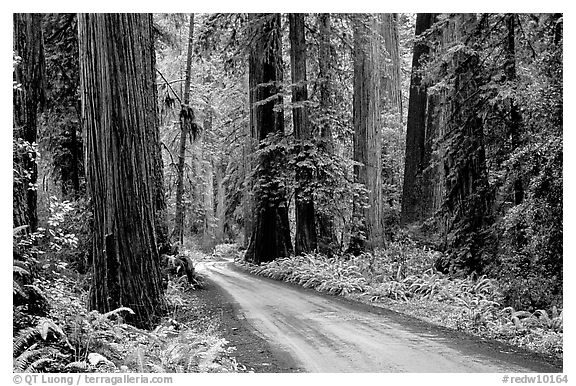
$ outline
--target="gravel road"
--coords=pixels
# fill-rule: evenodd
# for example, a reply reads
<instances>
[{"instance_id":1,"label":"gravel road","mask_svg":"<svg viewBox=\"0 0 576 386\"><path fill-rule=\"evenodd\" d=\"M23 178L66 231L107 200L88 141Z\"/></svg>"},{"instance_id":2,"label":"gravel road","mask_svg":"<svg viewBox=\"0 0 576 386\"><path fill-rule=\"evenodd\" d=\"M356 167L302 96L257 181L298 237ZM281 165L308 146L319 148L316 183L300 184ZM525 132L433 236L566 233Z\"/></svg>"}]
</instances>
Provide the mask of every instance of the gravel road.
<instances>
[{"instance_id":1,"label":"gravel road","mask_svg":"<svg viewBox=\"0 0 576 386\"><path fill-rule=\"evenodd\" d=\"M223 289L235 304L238 318L243 319L262 337L279 350L290 355L301 368L308 372L380 372L441 373L552 372L562 372L561 365L547 361L538 356L494 342L486 342L470 336L431 325L391 311L336 297L321 294L284 283L248 274L237 268L230 262L200 263L196 268L215 284Z\"/></svg>"}]
</instances>

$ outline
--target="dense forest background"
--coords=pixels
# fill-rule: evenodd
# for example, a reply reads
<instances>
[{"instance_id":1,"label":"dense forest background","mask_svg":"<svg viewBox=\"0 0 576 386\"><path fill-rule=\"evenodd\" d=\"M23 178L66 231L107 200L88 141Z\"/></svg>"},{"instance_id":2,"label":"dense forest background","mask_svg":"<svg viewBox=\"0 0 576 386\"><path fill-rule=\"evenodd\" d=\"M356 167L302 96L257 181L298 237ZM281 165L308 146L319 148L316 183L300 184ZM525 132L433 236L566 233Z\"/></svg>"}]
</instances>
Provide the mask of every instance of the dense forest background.
<instances>
[{"instance_id":1,"label":"dense forest background","mask_svg":"<svg viewBox=\"0 0 576 386\"><path fill-rule=\"evenodd\" d=\"M192 248L210 254L222 244L235 244L236 256L254 270L284 278L277 268L310 269L310 261L363 272L338 276L329 284L314 271L301 284L332 289L337 293L365 290L360 276L380 287L379 297L398 299L429 295L430 300L440 292L434 280L467 280L475 285L478 297L466 299L468 310L483 308L479 315L471 313L472 323L478 323L486 309L504 310L512 327L531 317L558 334L563 304L563 14L136 14L130 15L14 14L13 154L14 302L15 334L32 326L48 305L37 280L55 280L41 267L63 267L84 278L85 306L105 314L125 306L131 309L127 321L145 329L153 327L170 306L165 297L167 261ZM490 299L479 285L490 282ZM180 259L187 270L193 264Z\"/></svg>"}]
</instances>

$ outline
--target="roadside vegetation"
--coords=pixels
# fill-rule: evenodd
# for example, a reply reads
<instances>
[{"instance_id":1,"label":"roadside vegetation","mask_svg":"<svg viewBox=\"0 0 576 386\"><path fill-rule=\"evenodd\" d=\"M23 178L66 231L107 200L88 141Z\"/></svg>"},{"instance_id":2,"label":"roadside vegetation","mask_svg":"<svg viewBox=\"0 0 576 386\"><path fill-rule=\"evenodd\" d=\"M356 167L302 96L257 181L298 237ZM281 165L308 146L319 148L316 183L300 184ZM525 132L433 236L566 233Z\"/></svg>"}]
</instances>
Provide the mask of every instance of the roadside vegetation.
<instances>
[{"instance_id":1,"label":"roadside vegetation","mask_svg":"<svg viewBox=\"0 0 576 386\"><path fill-rule=\"evenodd\" d=\"M255 274L295 284L321 292L340 296L391 309L439 325L488 339L493 339L558 358L563 357L563 311L554 306L548 309L516 309L511 306L504 306L503 284L484 276L453 277L436 271L433 266L440 253L425 247L418 247L412 241L393 242L387 248L356 256L341 255L330 258L320 254L309 254L279 259L259 265L249 264L239 257L235 263Z\"/></svg>"},{"instance_id":2,"label":"roadside vegetation","mask_svg":"<svg viewBox=\"0 0 576 386\"><path fill-rule=\"evenodd\" d=\"M165 278L167 306L165 314L152 330L143 330L126 323L124 318L133 312L130 308L124 307L105 313L87 310L85 306L89 294L90 276L80 267L84 267L86 234L82 230L89 218L74 203L50 200L48 227L30 235L19 229L14 230L13 292L14 296L13 319L13 371L18 372L99 372L107 373L124 372L163 372L237 372L246 370L234 357L234 348L221 336L217 320L203 313L204 305L198 302L194 289L199 287L190 284L185 271L176 266L167 266ZM187 259L191 253L185 249L178 257ZM196 284L202 282L201 276L195 275ZM76 228L77 234L70 232Z\"/></svg>"}]
</instances>

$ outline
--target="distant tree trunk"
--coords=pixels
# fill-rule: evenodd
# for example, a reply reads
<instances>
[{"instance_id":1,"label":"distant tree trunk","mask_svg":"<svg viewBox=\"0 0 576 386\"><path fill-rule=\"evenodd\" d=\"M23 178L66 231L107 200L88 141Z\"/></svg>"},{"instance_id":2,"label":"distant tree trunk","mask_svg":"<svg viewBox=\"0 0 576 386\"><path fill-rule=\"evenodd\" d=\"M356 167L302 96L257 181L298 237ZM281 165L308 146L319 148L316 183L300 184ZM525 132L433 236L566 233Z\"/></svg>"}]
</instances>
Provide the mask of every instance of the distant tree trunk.
<instances>
[{"instance_id":1,"label":"distant tree trunk","mask_svg":"<svg viewBox=\"0 0 576 386\"><path fill-rule=\"evenodd\" d=\"M249 67L250 85L256 85L251 90L252 100L256 103L252 104L253 136L260 144L260 149L264 145L263 141L272 134L283 134L284 122L280 84L283 78L281 58L281 23L279 14L260 14L252 17L255 33L255 39L251 47L249 58ZM258 159L258 171L255 176L254 193L254 217L250 242L245 256L246 260L257 264L287 256L292 252L285 187L277 174L285 165L285 156L279 148L262 153Z\"/></svg>"},{"instance_id":2,"label":"distant tree trunk","mask_svg":"<svg viewBox=\"0 0 576 386\"><path fill-rule=\"evenodd\" d=\"M516 29L515 24L516 14L508 14L505 16L507 28L506 51L505 73L507 82L512 83L516 83L516 62L515 39L515 33ZM519 147L522 116L514 98L510 98L509 134L513 151ZM521 176L516 175L514 178L513 190L514 188L514 204L518 205L522 203L524 199L524 189Z\"/></svg>"},{"instance_id":3,"label":"distant tree trunk","mask_svg":"<svg viewBox=\"0 0 576 386\"><path fill-rule=\"evenodd\" d=\"M13 44L14 54L22 58L14 70L14 81L21 86L14 90L13 100L14 112L13 118L14 136L17 140L24 141L31 145L37 143L38 114L43 104L44 98L43 80L44 66L44 53L41 14L14 14L14 27ZM38 174L36 160L36 154L29 152L25 154L18 154L14 153L14 167L23 173L14 180L13 191L13 226L29 225L31 231L35 231L38 226L36 185Z\"/></svg>"},{"instance_id":4,"label":"distant tree trunk","mask_svg":"<svg viewBox=\"0 0 576 386\"><path fill-rule=\"evenodd\" d=\"M318 77L320 78L319 89L319 102L321 113L325 114L332 108L331 95L332 80L330 67L332 62L330 38L332 33L329 13L320 13L318 17L319 43L318 61L319 71ZM321 211L316 211L317 218L318 248L321 253L328 254L332 253L337 242L334 226L334 220L329 214ZM320 150L327 154L333 154L334 150L333 137L331 126L326 118L320 123Z\"/></svg>"},{"instance_id":5,"label":"distant tree trunk","mask_svg":"<svg viewBox=\"0 0 576 386\"><path fill-rule=\"evenodd\" d=\"M216 243L224 243L224 230L226 221L225 214L225 197L226 195L224 182L225 172L225 168L223 162L219 161L214 164L215 172L215 179L214 184L216 189L215 200L215 212L216 220L215 239Z\"/></svg>"},{"instance_id":6,"label":"distant tree trunk","mask_svg":"<svg viewBox=\"0 0 576 386\"><path fill-rule=\"evenodd\" d=\"M308 100L306 69L306 45L304 27L304 14L292 12L289 16L291 50L290 54L291 60L292 95L293 111L294 136L297 143L296 170L295 210L296 214L295 251L297 256L315 251L317 246L314 203L312 193L306 188L312 180L311 168L297 166L300 162L304 163L309 157L308 152L311 148L311 132L308 117L308 108L305 104Z\"/></svg>"},{"instance_id":7,"label":"distant tree trunk","mask_svg":"<svg viewBox=\"0 0 576 386\"><path fill-rule=\"evenodd\" d=\"M132 308L136 315L127 315L127 320L141 327L152 327L166 307L161 281L159 256L155 234L154 193L154 160L151 147L157 121L157 101L154 94L152 16L148 14L80 14L79 19L79 31L81 94L84 120L86 129L87 177L94 212L93 229L93 275L88 308L107 312L123 306Z\"/></svg>"},{"instance_id":8,"label":"distant tree trunk","mask_svg":"<svg viewBox=\"0 0 576 386\"><path fill-rule=\"evenodd\" d=\"M243 234L242 245L244 248L248 248L253 228L253 210L252 183L250 178L250 174L252 170L252 156L254 148L252 142L254 137L253 124L253 104L255 101L253 93L256 89L256 87L249 86L250 120L250 124L246 128L246 138L242 145L242 163L243 179L245 183L244 187L245 187L242 197L243 221ZM252 78L249 83L252 84Z\"/></svg>"},{"instance_id":9,"label":"distant tree trunk","mask_svg":"<svg viewBox=\"0 0 576 386\"><path fill-rule=\"evenodd\" d=\"M427 88L422 82L421 67L422 61L430 52L428 45L424 42L417 40L414 47L407 122L406 145L403 190L402 198L401 223L404 225L423 220L431 215L432 199L429 189L430 182L427 177L425 170L429 165L426 155L426 147L427 135L426 131L427 113L432 114L432 108L427 109ZM419 37L433 25L435 18L435 14L417 14L415 36Z\"/></svg>"},{"instance_id":10,"label":"distant tree trunk","mask_svg":"<svg viewBox=\"0 0 576 386\"><path fill-rule=\"evenodd\" d=\"M160 123L159 110L154 113L156 120L155 126L149 128L153 131L150 133L152 139L150 143L154 166L154 174L153 179L154 183L153 198L155 218L157 243L160 253L164 253L170 246L169 233L167 217L167 208L164 183L164 164L162 156L162 146L160 138ZM156 66L156 59L155 50L152 50L152 78L156 79L157 75ZM158 91L155 86L153 89L154 95L154 99L158 101Z\"/></svg>"},{"instance_id":11,"label":"distant tree trunk","mask_svg":"<svg viewBox=\"0 0 576 386\"><path fill-rule=\"evenodd\" d=\"M59 175L62 197L69 198L79 198L82 193L80 182L84 177L84 171L82 165L83 144L81 138L81 108L78 97L79 81L78 39L77 20L76 14L64 13L60 14L46 14L43 18L43 24L46 78L45 84L46 92L45 121L44 126L51 132L59 131L57 136L49 135L42 136L40 143L41 149L46 142L52 157L52 166L59 171Z\"/></svg>"},{"instance_id":12,"label":"distant tree trunk","mask_svg":"<svg viewBox=\"0 0 576 386\"><path fill-rule=\"evenodd\" d=\"M377 22L370 16L356 15L354 21L354 81L353 114L354 135L353 159L360 164L354 166L355 182L364 185L368 191L367 205L356 200L354 204L355 230L351 238L349 249L353 254L365 249L371 249L383 243L381 217L382 190L381 169L381 144L380 111L380 68L378 64L380 55L379 44L372 31L377 31Z\"/></svg>"},{"instance_id":13,"label":"distant tree trunk","mask_svg":"<svg viewBox=\"0 0 576 386\"><path fill-rule=\"evenodd\" d=\"M177 170L176 210L175 219L175 226L172 236L178 243L183 244L184 228L184 175L185 163L186 141L192 130L192 126L194 122L194 114L193 109L189 106L191 74L191 70L193 43L194 14L191 14L190 17L188 47L187 60L183 100L181 108L180 117L181 132L179 150L179 158Z\"/></svg>"},{"instance_id":14,"label":"distant tree trunk","mask_svg":"<svg viewBox=\"0 0 576 386\"><path fill-rule=\"evenodd\" d=\"M380 15L380 33L384 39L385 55L386 60L382 72L382 100L385 106L389 106L389 110L398 114L398 123L402 124L402 106L400 52L399 48L398 25L398 15L394 13L385 13Z\"/></svg>"},{"instance_id":15,"label":"distant tree trunk","mask_svg":"<svg viewBox=\"0 0 576 386\"><path fill-rule=\"evenodd\" d=\"M206 142L201 145L203 149L201 159L201 173L203 173L205 184L202 194L204 207L203 247L206 249L214 248L215 232L214 195L213 185L214 183L214 176L212 156L210 155L206 156ZM210 133L212 128L212 113L209 107L204 110L205 116L203 127L206 133Z\"/></svg>"}]
</instances>

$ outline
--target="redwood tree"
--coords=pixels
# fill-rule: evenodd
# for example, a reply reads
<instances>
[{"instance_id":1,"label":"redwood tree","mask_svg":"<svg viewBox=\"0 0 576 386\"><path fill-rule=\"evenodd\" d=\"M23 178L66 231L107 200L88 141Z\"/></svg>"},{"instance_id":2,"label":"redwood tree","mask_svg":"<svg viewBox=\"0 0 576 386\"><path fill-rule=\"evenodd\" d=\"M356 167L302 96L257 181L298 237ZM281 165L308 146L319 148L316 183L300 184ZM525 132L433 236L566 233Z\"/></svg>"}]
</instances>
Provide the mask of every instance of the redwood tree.
<instances>
[{"instance_id":1,"label":"redwood tree","mask_svg":"<svg viewBox=\"0 0 576 386\"><path fill-rule=\"evenodd\" d=\"M165 307L155 230L155 219L153 198L154 190L155 161L150 143L156 140L154 134L157 123L157 103L154 90L155 85L153 52L152 18L150 14L80 14L79 19L79 36L82 109L86 130L87 173L88 187L93 207L93 275L88 308L106 312L122 306L130 308L136 313L127 320L143 327L151 327Z\"/></svg>"},{"instance_id":2,"label":"redwood tree","mask_svg":"<svg viewBox=\"0 0 576 386\"><path fill-rule=\"evenodd\" d=\"M14 108L13 120L14 136L14 169L15 173L13 188L13 227L29 225L31 230L35 231L38 225L36 184L38 174L37 170L35 145L37 141L38 123L38 115L44 99L43 84L44 62L43 36L41 23L42 14L14 14L14 27L13 44L14 54L18 57L14 70L14 82L18 86L14 88L13 102Z\"/></svg>"},{"instance_id":3,"label":"redwood tree","mask_svg":"<svg viewBox=\"0 0 576 386\"><path fill-rule=\"evenodd\" d=\"M435 14L419 13L416 19L416 41L414 45L408 109L404 175L401 216L401 224L407 224L426 219L431 214L431 195L429 191L429 180L425 170L429 165L426 155L426 136L427 104L429 100L426 86L422 81L421 67L426 57L430 52L427 40L422 35L434 24ZM431 108L427 112L431 114Z\"/></svg>"},{"instance_id":4,"label":"redwood tree","mask_svg":"<svg viewBox=\"0 0 576 386\"><path fill-rule=\"evenodd\" d=\"M333 84L331 66L333 62L331 52L332 47L330 40L332 34L331 21L331 17L329 13L322 13L318 15L317 21L319 34L318 43L318 70L319 108L321 112L325 114L331 109L333 109L333 101L331 96ZM317 230L318 248L320 252L328 255L332 254L337 242L333 216L321 210L316 210L316 220ZM330 157L334 152L334 142L331 124L329 120L324 117L320 122L318 130L319 141L319 150ZM319 180L326 179L326 171L321 169L318 173Z\"/></svg>"},{"instance_id":5,"label":"redwood tree","mask_svg":"<svg viewBox=\"0 0 576 386\"><path fill-rule=\"evenodd\" d=\"M380 56L380 44L375 34L377 30L377 21L374 17L363 15L355 15L354 20L354 75L353 120L354 131L353 142L353 158L357 163L354 167L355 182L363 185L367 191L367 203L357 199L354 205L355 229L350 242L350 251L356 253L363 249L370 249L382 243L382 229L381 216L382 194L381 159L380 94L381 83L379 62Z\"/></svg>"},{"instance_id":6,"label":"redwood tree","mask_svg":"<svg viewBox=\"0 0 576 386\"><path fill-rule=\"evenodd\" d=\"M253 138L259 142L254 184L254 212L251 236L245 259L254 263L265 262L290 255L292 249L289 228L285 183L280 173L285 164L285 156L280 146L265 146L278 140L277 136L284 132L284 122L280 84L283 77L281 47L281 23L279 14L261 14L252 16L254 39L251 45L249 57L249 64L251 115L251 133Z\"/></svg>"},{"instance_id":7,"label":"redwood tree","mask_svg":"<svg viewBox=\"0 0 576 386\"><path fill-rule=\"evenodd\" d=\"M189 106L190 96L191 71L192 55L192 50L194 23L194 14L190 14L190 19L188 44L187 61L186 66L184 92L180 115L180 125L181 131L179 149L179 154L177 172L176 206L175 223L173 235L178 243L183 244L184 226L184 177L185 161L186 143L188 136L196 134L194 123L194 110Z\"/></svg>"},{"instance_id":8,"label":"redwood tree","mask_svg":"<svg viewBox=\"0 0 576 386\"><path fill-rule=\"evenodd\" d=\"M294 138L297 143L296 150L296 175L297 181L295 193L296 217L295 250L296 256L314 251L317 246L314 203L311 191L305 187L312 181L312 173L306 162L309 158L308 151L312 150L311 134L306 103L308 99L306 71L306 48L304 19L304 13L290 13L289 17L291 50L290 54L291 62L292 93L294 133Z\"/></svg>"}]
</instances>

